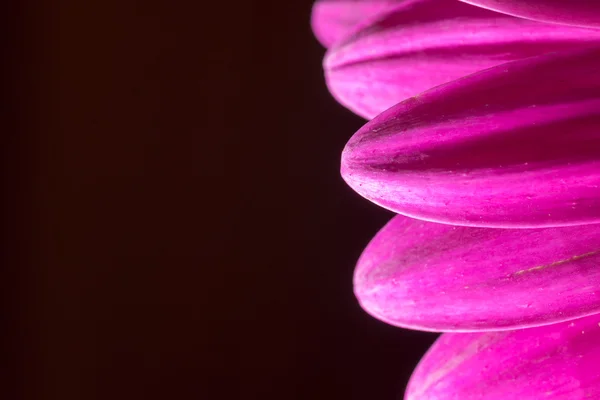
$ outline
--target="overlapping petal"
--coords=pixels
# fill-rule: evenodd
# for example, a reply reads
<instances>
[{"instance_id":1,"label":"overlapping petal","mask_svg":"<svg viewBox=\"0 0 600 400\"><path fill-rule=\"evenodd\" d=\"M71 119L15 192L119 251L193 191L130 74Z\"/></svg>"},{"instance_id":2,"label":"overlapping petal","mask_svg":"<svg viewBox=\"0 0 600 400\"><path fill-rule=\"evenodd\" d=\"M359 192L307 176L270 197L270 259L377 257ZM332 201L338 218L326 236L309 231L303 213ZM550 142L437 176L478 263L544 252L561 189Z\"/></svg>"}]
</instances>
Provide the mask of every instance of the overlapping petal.
<instances>
[{"instance_id":1,"label":"overlapping petal","mask_svg":"<svg viewBox=\"0 0 600 400\"><path fill-rule=\"evenodd\" d=\"M462 334L448 333L441 336L422 359L410 380L405 397L406 400L504 400L509 399L532 400L600 400L600 316L592 316L568 322L536 328L502 332L470 333Z\"/></svg>"},{"instance_id":2,"label":"overlapping petal","mask_svg":"<svg viewBox=\"0 0 600 400\"><path fill-rule=\"evenodd\" d=\"M443 85L399 104L370 121L351 138L342 153L341 175L351 187L367 199L398 213L430 221L469 226L526 228L576 225L600 222L600 47L581 51L556 53L508 63Z\"/></svg>"},{"instance_id":3,"label":"overlapping petal","mask_svg":"<svg viewBox=\"0 0 600 400\"><path fill-rule=\"evenodd\" d=\"M569 227L533 229L496 229L453 226L428 222L397 215L375 237L362 254L355 271L354 290L363 308L377 318L396 326L429 331L470 331L503 330L543 325L576 318L600 312L600 224Z\"/></svg>"},{"instance_id":4,"label":"overlapping petal","mask_svg":"<svg viewBox=\"0 0 600 400\"><path fill-rule=\"evenodd\" d=\"M313 32L315 36L323 46L328 48L343 39L364 22L373 17L379 14L394 4L403 0L319 0L314 3L311 16L311 24Z\"/></svg>"},{"instance_id":5,"label":"overlapping petal","mask_svg":"<svg viewBox=\"0 0 600 400\"><path fill-rule=\"evenodd\" d=\"M492 10L534 20L579 26L600 28L600 3L596 0L460 0L464 2L482 7Z\"/></svg>"},{"instance_id":6,"label":"overlapping petal","mask_svg":"<svg viewBox=\"0 0 600 400\"><path fill-rule=\"evenodd\" d=\"M455 1L441 0L410 0L390 8L345 40L332 48L325 57L324 66L328 87L338 101L359 115L369 119L399 102L433 87L481 70L506 62L541 54L584 46L597 42L600 38L600 31L595 30L542 23L513 17Z\"/></svg>"}]
</instances>

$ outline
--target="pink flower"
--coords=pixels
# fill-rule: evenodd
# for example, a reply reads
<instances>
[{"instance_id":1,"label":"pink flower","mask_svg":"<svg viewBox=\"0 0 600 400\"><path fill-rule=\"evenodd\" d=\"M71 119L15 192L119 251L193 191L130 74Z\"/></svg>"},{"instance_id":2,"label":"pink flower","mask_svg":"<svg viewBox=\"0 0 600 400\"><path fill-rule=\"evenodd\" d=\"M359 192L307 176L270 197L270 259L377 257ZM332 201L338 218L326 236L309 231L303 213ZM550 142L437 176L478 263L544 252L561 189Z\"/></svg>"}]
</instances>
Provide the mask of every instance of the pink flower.
<instances>
[{"instance_id":1,"label":"pink flower","mask_svg":"<svg viewBox=\"0 0 600 400\"><path fill-rule=\"evenodd\" d=\"M461 0L463 2L512 15L534 20L579 26L595 27L600 28L600 3L596 0Z\"/></svg>"},{"instance_id":2,"label":"pink flower","mask_svg":"<svg viewBox=\"0 0 600 400\"><path fill-rule=\"evenodd\" d=\"M470 333L448 333L441 336L423 358L410 379L405 400L505 400L509 399L530 400L600 400L600 316L592 316L568 322L542 327L502 332Z\"/></svg>"},{"instance_id":3,"label":"pink flower","mask_svg":"<svg viewBox=\"0 0 600 400\"><path fill-rule=\"evenodd\" d=\"M384 207L401 214L430 221L469 226L525 228L577 225L600 222L600 47L583 51L558 53L531 58L498 66L433 89L396 105L368 123L351 138L343 151L341 173L346 182L362 196Z\"/></svg>"},{"instance_id":4,"label":"pink flower","mask_svg":"<svg viewBox=\"0 0 600 400\"><path fill-rule=\"evenodd\" d=\"M427 331L473 331L502 330L543 325L572 319L600 312L600 224L569 227L534 229L496 229L453 226L428 222L397 216L379 232L364 251L355 270L354 291L362 307L376 318L396 326Z\"/></svg>"},{"instance_id":5,"label":"pink flower","mask_svg":"<svg viewBox=\"0 0 600 400\"><path fill-rule=\"evenodd\" d=\"M600 31L581 28L547 24L513 17L454 1L442 0L412 0L401 2L380 12L360 29L331 48L325 57L324 66L327 84L334 97L342 104L357 114L369 119L401 101L433 87L502 63L540 54L585 46L591 43L600 43ZM349 9L344 8L342 15L349 14ZM333 24L330 29L337 29L338 24ZM348 5L347 1L333 4ZM362 11L361 7L355 6L357 12ZM359 3L368 4L381 5L377 3Z\"/></svg>"},{"instance_id":6,"label":"pink flower","mask_svg":"<svg viewBox=\"0 0 600 400\"><path fill-rule=\"evenodd\" d=\"M337 101L370 121L349 140L341 156L341 176L359 195L398 214L377 234L364 251L354 273L354 292L362 307L373 316L397 327L444 332L415 370L407 390L406 400L600 399L600 133L600 28L600 9L600 1L571 0L427 0L385 1L377 3L319 2L313 12L313 29L321 41L329 48L324 61L326 83Z\"/></svg>"}]
</instances>

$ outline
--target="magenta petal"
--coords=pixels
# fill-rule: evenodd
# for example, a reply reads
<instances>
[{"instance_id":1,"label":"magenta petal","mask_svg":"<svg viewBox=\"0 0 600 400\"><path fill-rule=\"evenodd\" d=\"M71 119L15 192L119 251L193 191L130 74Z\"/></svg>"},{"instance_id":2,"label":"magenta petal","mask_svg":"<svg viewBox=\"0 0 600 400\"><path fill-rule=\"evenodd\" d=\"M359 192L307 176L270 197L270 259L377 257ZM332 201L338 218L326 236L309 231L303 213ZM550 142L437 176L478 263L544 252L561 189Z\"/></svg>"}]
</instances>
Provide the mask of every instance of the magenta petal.
<instances>
[{"instance_id":1,"label":"magenta petal","mask_svg":"<svg viewBox=\"0 0 600 400\"><path fill-rule=\"evenodd\" d=\"M596 0L461 0L463 2L512 15L534 20L579 26L600 28L600 2Z\"/></svg>"},{"instance_id":2,"label":"magenta petal","mask_svg":"<svg viewBox=\"0 0 600 400\"><path fill-rule=\"evenodd\" d=\"M392 3L397 3L402 0L318 0L313 6L311 18L311 23L314 35L320 41L323 46L328 48L337 42L343 39L355 29L363 22L387 9Z\"/></svg>"},{"instance_id":3,"label":"magenta petal","mask_svg":"<svg viewBox=\"0 0 600 400\"><path fill-rule=\"evenodd\" d=\"M512 17L454 1L442 0L413 0L389 9L378 18L373 19L363 28L329 51L324 62L327 84L334 97L345 106L357 114L369 119L401 101L433 87L499 64L545 53L585 46L600 39L600 31L574 27L548 24Z\"/></svg>"},{"instance_id":4,"label":"magenta petal","mask_svg":"<svg viewBox=\"0 0 600 400\"><path fill-rule=\"evenodd\" d=\"M463 334L449 333L441 335L420 362L410 379L405 396L405 400L540 400L600 400L600 316L592 316L569 322L529 329L502 332L472 333Z\"/></svg>"},{"instance_id":5,"label":"magenta petal","mask_svg":"<svg viewBox=\"0 0 600 400\"><path fill-rule=\"evenodd\" d=\"M600 313L600 224L569 227L534 229L496 229L450 226L397 216L379 232L364 251L355 270L354 291L362 307L376 318L396 326L427 331L467 331L502 330L543 325Z\"/></svg>"},{"instance_id":6,"label":"magenta petal","mask_svg":"<svg viewBox=\"0 0 600 400\"><path fill-rule=\"evenodd\" d=\"M360 129L347 144L342 155L341 173L346 182L362 196L395 212L420 219L457 225L489 227L542 227L575 225L600 222L600 47L591 50L551 54L506 64L451 82L403 102L383 113Z\"/></svg>"}]
</instances>

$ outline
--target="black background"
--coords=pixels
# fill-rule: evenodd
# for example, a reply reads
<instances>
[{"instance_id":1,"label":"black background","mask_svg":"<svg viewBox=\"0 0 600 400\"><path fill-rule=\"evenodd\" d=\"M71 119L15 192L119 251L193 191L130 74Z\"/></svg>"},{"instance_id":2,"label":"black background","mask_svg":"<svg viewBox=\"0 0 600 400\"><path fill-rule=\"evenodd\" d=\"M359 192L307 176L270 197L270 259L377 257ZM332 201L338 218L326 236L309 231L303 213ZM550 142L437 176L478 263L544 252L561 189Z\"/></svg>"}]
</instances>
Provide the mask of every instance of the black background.
<instances>
[{"instance_id":1,"label":"black background","mask_svg":"<svg viewBox=\"0 0 600 400\"><path fill-rule=\"evenodd\" d=\"M0 35L4 50L3 165L3 260L0 281L3 300L2 398L19 399L399 399L415 364L436 336L386 326L361 311L352 293L352 269L363 247L392 215L355 195L338 176L339 155L346 141L364 122L335 103L325 88L320 64L324 51L309 31L310 1L99 1L6 1L1 10Z\"/></svg>"}]
</instances>

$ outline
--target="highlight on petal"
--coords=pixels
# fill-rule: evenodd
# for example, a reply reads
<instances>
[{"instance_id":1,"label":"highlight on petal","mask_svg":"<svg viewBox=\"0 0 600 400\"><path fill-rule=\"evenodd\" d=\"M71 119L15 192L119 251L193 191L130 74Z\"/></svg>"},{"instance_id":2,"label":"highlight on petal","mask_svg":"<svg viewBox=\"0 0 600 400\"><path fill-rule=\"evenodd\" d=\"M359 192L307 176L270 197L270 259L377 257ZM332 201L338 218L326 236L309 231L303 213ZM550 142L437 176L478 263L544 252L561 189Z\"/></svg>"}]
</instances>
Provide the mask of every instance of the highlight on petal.
<instances>
[{"instance_id":1,"label":"highlight on petal","mask_svg":"<svg viewBox=\"0 0 600 400\"><path fill-rule=\"evenodd\" d=\"M346 182L362 196L397 213L429 221L468 226L518 228L565 226L600 222L600 47L581 51L556 53L508 63L440 86L394 106L361 128L348 142L342 154L341 173Z\"/></svg>"},{"instance_id":2,"label":"highlight on petal","mask_svg":"<svg viewBox=\"0 0 600 400\"><path fill-rule=\"evenodd\" d=\"M496 229L453 226L428 222L397 215L377 234L364 251L356 267L354 278L354 291L363 309L378 319L396 326L427 331L476 331L503 330L544 325L600 313L600 224L555 228L529 229Z\"/></svg>"},{"instance_id":3,"label":"highlight on petal","mask_svg":"<svg viewBox=\"0 0 600 400\"><path fill-rule=\"evenodd\" d=\"M370 119L402 100L439 85L499 64L541 54L587 46L591 43L599 43L600 31L589 29L542 23L513 17L455 1L441 0L414 0L402 2L373 19L345 40L329 50L324 61L326 81L332 95L343 105L359 115Z\"/></svg>"},{"instance_id":4,"label":"highlight on petal","mask_svg":"<svg viewBox=\"0 0 600 400\"><path fill-rule=\"evenodd\" d=\"M311 24L314 35L324 47L328 48L348 35L362 23L370 18L375 16L382 12L393 4L403 0L319 0L314 3L311 16Z\"/></svg>"},{"instance_id":5,"label":"highlight on petal","mask_svg":"<svg viewBox=\"0 0 600 400\"><path fill-rule=\"evenodd\" d=\"M591 27L600 27L600 3L596 0L460 0L466 3L486 8L492 10L516 16L540 21L578 26Z\"/></svg>"},{"instance_id":6,"label":"highlight on petal","mask_svg":"<svg viewBox=\"0 0 600 400\"><path fill-rule=\"evenodd\" d=\"M419 363L409 382L405 396L405 400L505 400L509 399L530 400L600 400L600 316L595 315L569 322L535 328L501 332L471 333L462 334L448 333L441 335Z\"/></svg>"}]
</instances>

